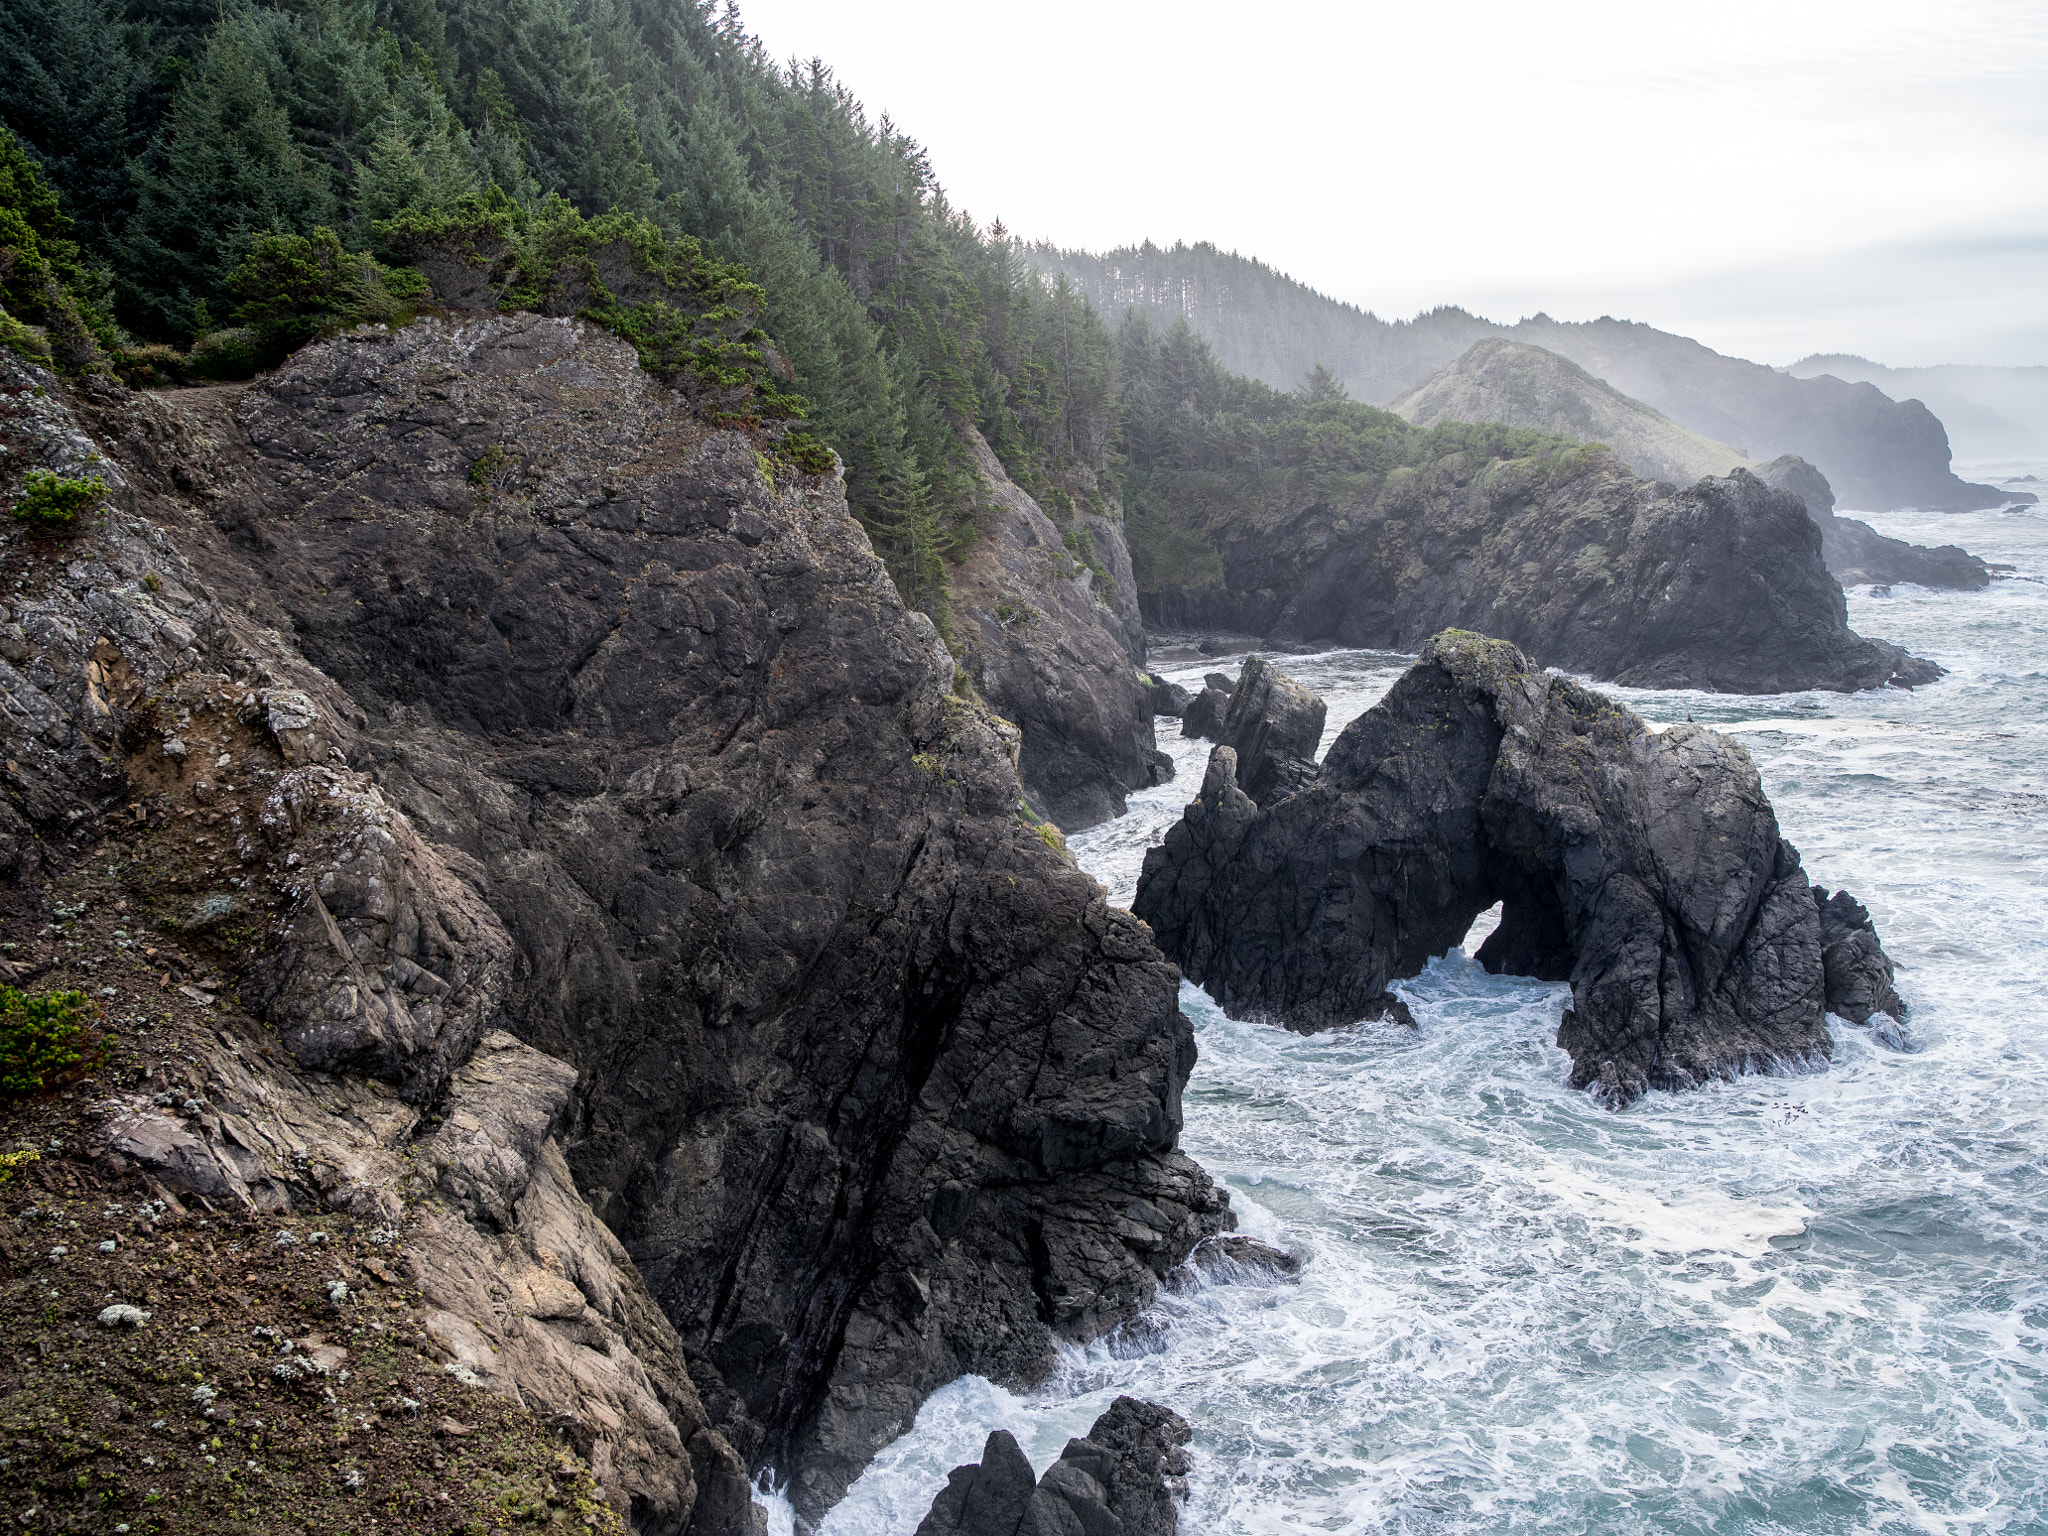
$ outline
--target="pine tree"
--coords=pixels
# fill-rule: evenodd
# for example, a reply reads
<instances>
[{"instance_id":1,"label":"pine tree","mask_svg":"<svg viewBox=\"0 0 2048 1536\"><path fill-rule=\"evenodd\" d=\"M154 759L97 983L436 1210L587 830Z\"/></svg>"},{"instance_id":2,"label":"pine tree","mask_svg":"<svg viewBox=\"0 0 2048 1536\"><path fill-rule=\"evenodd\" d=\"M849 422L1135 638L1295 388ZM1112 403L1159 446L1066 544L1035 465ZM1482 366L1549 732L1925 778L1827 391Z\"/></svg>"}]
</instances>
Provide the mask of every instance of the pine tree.
<instances>
[{"instance_id":1,"label":"pine tree","mask_svg":"<svg viewBox=\"0 0 2048 1536\"><path fill-rule=\"evenodd\" d=\"M158 336L190 336L196 327L196 306L206 302L214 313L224 313L229 299L225 281L259 230L302 234L334 219L335 199L325 172L309 163L293 141L287 116L273 98L257 58L231 25L217 27L194 75L176 94L159 149L137 167L138 206L118 247L122 270L117 292L122 314L135 329Z\"/></svg>"},{"instance_id":2,"label":"pine tree","mask_svg":"<svg viewBox=\"0 0 2048 1536\"><path fill-rule=\"evenodd\" d=\"M133 205L134 191L127 166L142 150L169 96L155 67L149 28L126 20L116 0L0 0L0 116L42 166L46 178L60 193L79 242L105 257Z\"/></svg>"}]
</instances>

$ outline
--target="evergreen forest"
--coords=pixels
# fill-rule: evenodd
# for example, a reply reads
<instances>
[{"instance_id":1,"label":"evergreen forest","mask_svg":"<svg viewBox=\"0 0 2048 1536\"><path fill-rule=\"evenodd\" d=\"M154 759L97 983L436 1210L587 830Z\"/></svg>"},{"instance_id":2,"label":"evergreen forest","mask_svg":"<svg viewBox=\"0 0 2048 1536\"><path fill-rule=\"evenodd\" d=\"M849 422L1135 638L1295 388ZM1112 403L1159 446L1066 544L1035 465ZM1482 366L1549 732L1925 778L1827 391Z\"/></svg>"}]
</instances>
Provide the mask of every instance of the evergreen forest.
<instances>
[{"instance_id":1,"label":"evergreen forest","mask_svg":"<svg viewBox=\"0 0 2048 1536\"><path fill-rule=\"evenodd\" d=\"M140 386L246 375L320 334L416 312L428 290L415 264L452 243L499 274L500 308L566 302L633 339L645 361L711 391L724 420L758 426L807 470L843 464L850 499L908 602L946 623L947 569L974 544L987 501L966 446L969 425L1055 517L1144 501L1151 521L1133 526L1142 574L1171 543L1175 477L1380 471L1451 446L1358 402L1328 369L1303 363L1289 389L1230 374L1177 308L1097 282L949 203L924 147L885 115L876 119L822 61L774 61L729 1L676 0L0 0L0 339L74 371L103 367ZM604 241L623 242L660 281L653 302L564 296L564 262ZM1519 438L1484 445L1494 455L1528 451Z\"/></svg>"}]
</instances>

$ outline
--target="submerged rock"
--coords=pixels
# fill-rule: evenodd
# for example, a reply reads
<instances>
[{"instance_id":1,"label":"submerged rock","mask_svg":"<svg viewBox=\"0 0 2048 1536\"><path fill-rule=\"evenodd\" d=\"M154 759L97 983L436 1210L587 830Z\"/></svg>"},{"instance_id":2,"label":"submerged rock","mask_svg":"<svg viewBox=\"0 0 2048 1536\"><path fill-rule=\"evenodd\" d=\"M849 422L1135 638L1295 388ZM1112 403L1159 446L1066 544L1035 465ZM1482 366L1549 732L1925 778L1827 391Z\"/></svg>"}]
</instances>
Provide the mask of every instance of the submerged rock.
<instances>
[{"instance_id":1,"label":"submerged rock","mask_svg":"<svg viewBox=\"0 0 2048 1536\"><path fill-rule=\"evenodd\" d=\"M1337 737L1314 785L1263 810L1237 785L1239 755L1224 746L1213 751L1201 794L1146 862L1134 906L1167 951L1231 1013L1310 1031L1382 1015L1389 985L1461 941L1478 914L1500 901L1503 920L1476 957L1489 969L1573 983L1557 1040L1573 1057L1572 1083L1624 1105L1650 1087L1682 1088L1744 1071L1827 1059L1826 1010L1902 1011L1866 912L1841 895L1822 905L1779 829L1749 755L1734 741L1689 723L1659 731L1592 690L1541 670L1512 645L1453 630L1434 638L1386 698Z\"/></svg>"},{"instance_id":2,"label":"submerged rock","mask_svg":"<svg viewBox=\"0 0 2048 1536\"><path fill-rule=\"evenodd\" d=\"M1177 1529L1177 1500L1183 1494L1190 1426L1172 1411L1122 1395L1096 1421L1085 1438L1070 1439L1060 1458L1034 1483L1029 1462L1007 1430L989 1435L981 1462L955 1468L915 1536L1107 1536L1172 1536Z\"/></svg>"}]
</instances>

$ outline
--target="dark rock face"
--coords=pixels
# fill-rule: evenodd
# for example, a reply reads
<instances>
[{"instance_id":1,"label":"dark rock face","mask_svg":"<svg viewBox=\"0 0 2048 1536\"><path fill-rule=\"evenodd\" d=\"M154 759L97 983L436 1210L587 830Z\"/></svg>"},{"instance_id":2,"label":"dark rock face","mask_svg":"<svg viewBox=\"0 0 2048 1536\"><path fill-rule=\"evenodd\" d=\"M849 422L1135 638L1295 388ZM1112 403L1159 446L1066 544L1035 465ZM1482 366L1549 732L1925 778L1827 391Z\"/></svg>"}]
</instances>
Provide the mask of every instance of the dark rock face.
<instances>
[{"instance_id":1,"label":"dark rock face","mask_svg":"<svg viewBox=\"0 0 2048 1536\"><path fill-rule=\"evenodd\" d=\"M1916 685L1941 675L1938 667L1847 629L1845 600L1822 560L1820 535L1801 500L1742 472L1680 490L1636 478L1611 458L1591 452L1573 478L1545 479L1527 465L1502 465L1476 476L1452 460L1389 482L1360 504L1274 502L1250 509L1233 503L1208 531L1223 558L1224 586L1197 594L1142 593L1155 626L1200 611L1201 622L1284 638L1409 651L1444 627L1466 628L1511 640L1543 663L1636 686L1754 692Z\"/></svg>"},{"instance_id":2,"label":"dark rock face","mask_svg":"<svg viewBox=\"0 0 2048 1536\"><path fill-rule=\"evenodd\" d=\"M339 1009L364 955L384 956L375 1007L348 1014L336 1057L431 1089L485 1029L501 1029L578 1070L562 1110L480 1118L523 1147L557 1127L577 1188L621 1241L675 1333L705 1414L747 1467L777 1466L807 1518L825 1510L935 1387L967 1371L1027 1382L1052 1367L1056 1338L1086 1338L1134 1314L1199 1240L1232 1224L1225 1200L1175 1145L1193 1044L1172 964L1018 816L1017 732L952 693L954 663L927 620L905 612L832 479L765 473L749 441L707 427L614 337L575 322L522 316L435 322L318 345L234 399L195 395L196 420L142 395L109 404L94 433L128 469L130 507L178 533L210 611L271 639L251 689L301 694L264 705L276 740L375 800L357 819L364 850L327 927L308 906L289 953L251 968L243 995L296 1029ZM445 1189L486 1222L505 1211L512 1186L455 1159ZM108 642L146 674L156 652L117 633ZM1141 696L1130 659L1116 653L1134 714ZM149 645L190 646L189 621ZM82 804L121 793L80 780Z\"/></svg>"},{"instance_id":3,"label":"dark rock face","mask_svg":"<svg viewBox=\"0 0 2048 1536\"><path fill-rule=\"evenodd\" d=\"M953 574L956 626L962 637L961 662L994 709L1023 733L1016 771L1037 811L1070 831L1121 816L1129 793L1163 780L1143 665L1146 650L1129 558L1118 524L1102 517L1082 517L1071 527L1109 576L1108 588L1063 542L1063 531L1007 473L992 451L969 428L976 464L994 509L970 555Z\"/></svg>"},{"instance_id":4,"label":"dark rock face","mask_svg":"<svg viewBox=\"0 0 2048 1536\"><path fill-rule=\"evenodd\" d=\"M1962 590L1980 590L1988 586L1992 577L1987 563L1952 544L1928 548L1883 535L1861 520L1834 515L1834 493L1824 475L1803 460L1788 454L1764 466L1758 473L1768 484L1800 495L1821 532L1823 556L1829 570L1843 586L1900 582Z\"/></svg>"},{"instance_id":5,"label":"dark rock face","mask_svg":"<svg viewBox=\"0 0 2048 1536\"><path fill-rule=\"evenodd\" d=\"M1199 694L1194 696L1181 713L1181 733L1184 737L1219 739L1229 707L1229 694L1209 685Z\"/></svg>"},{"instance_id":6,"label":"dark rock face","mask_svg":"<svg viewBox=\"0 0 2048 1536\"><path fill-rule=\"evenodd\" d=\"M1146 673L1144 687L1147 704L1155 717L1162 715L1177 718L1183 715L1194 696L1188 690L1161 677L1155 673Z\"/></svg>"},{"instance_id":7,"label":"dark rock face","mask_svg":"<svg viewBox=\"0 0 2048 1536\"><path fill-rule=\"evenodd\" d=\"M1541 671L1509 645L1453 631L1433 639L1388 696L1339 735L1312 786L1262 811L1236 783L1237 754L1217 748L1199 796L1161 846L1148 854L1133 911L1150 923L1162 946L1230 1012L1311 1030L1381 1015L1389 980L1409 975L1462 939L1476 915L1500 900L1503 921L1477 955L1488 968L1573 983L1557 1039L1573 1056L1572 1082L1623 1105L1650 1087L1676 1088L1775 1064L1824 1060L1832 1050L1822 1016L1830 1001L1822 912L1739 744L1690 724L1658 732L1589 689ZM1855 1007L1891 976L1859 907L1833 916L1841 956L1836 997Z\"/></svg>"},{"instance_id":8,"label":"dark rock face","mask_svg":"<svg viewBox=\"0 0 2048 1536\"><path fill-rule=\"evenodd\" d=\"M1221 728L1221 739L1236 751L1241 788L1262 806L1311 782L1316 774L1315 761L1327 715L1325 703L1311 690L1293 681L1262 657L1248 657L1232 692Z\"/></svg>"},{"instance_id":9,"label":"dark rock face","mask_svg":"<svg viewBox=\"0 0 2048 1536\"><path fill-rule=\"evenodd\" d=\"M1096 1421L1085 1438L1071 1439L1060 1457L1034 1485L1029 1463L1007 1430L990 1434L980 1463L956 1468L917 1531L917 1536L1159 1536L1173 1536L1177 1529L1177 1500L1183 1494L1190 1428L1176 1413L1123 1395Z\"/></svg>"},{"instance_id":10,"label":"dark rock face","mask_svg":"<svg viewBox=\"0 0 2048 1536\"><path fill-rule=\"evenodd\" d=\"M1861 1026L1870 1022L1874 1014L1886 1014L1896 1021L1904 1021L1907 1010L1894 989L1894 966L1882 949L1868 911L1845 890L1830 895L1818 885L1811 891L1820 913L1827 1010Z\"/></svg>"}]
</instances>

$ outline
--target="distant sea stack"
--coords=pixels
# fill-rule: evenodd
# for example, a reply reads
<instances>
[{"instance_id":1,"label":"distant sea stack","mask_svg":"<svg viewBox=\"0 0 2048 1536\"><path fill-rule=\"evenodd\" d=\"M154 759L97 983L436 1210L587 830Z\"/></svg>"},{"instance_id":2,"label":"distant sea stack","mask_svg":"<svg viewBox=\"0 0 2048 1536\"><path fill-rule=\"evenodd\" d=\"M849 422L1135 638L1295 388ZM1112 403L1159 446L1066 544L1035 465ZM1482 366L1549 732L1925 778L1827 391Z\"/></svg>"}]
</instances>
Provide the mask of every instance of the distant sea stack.
<instances>
[{"instance_id":1,"label":"distant sea stack","mask_svg":"<svg viewBox=\"0 0 2048 1536\"><path fill-rule=\"evenodd\" d=\"M1487 969L1573 984L1557 1040L1572 1056L1571 1082L1623 1106L1650 1088L1683 1088L1750 1070L1825 1060L1832 1050L1825 1013L1859 1022L1904 1014L1869 916L1852 898L1812 887L1779 827L1748 754L1733 740L1687 723L1659 731L1590 689L1542 670L1515 647L1466 632L1435 636L1382 702L1348 726L1303 788L1259 805L1237 785L1237 752L1215 748L1200 792L1161 846L1148 854L1132 911L1149 923L1163 948L1230 1013L1312 1030L1385 1015L1395 1003L1386 989L1462 940L1478 914L1499 901L1502 921L1477 954Z\"/></svg>"}]
</instances>

